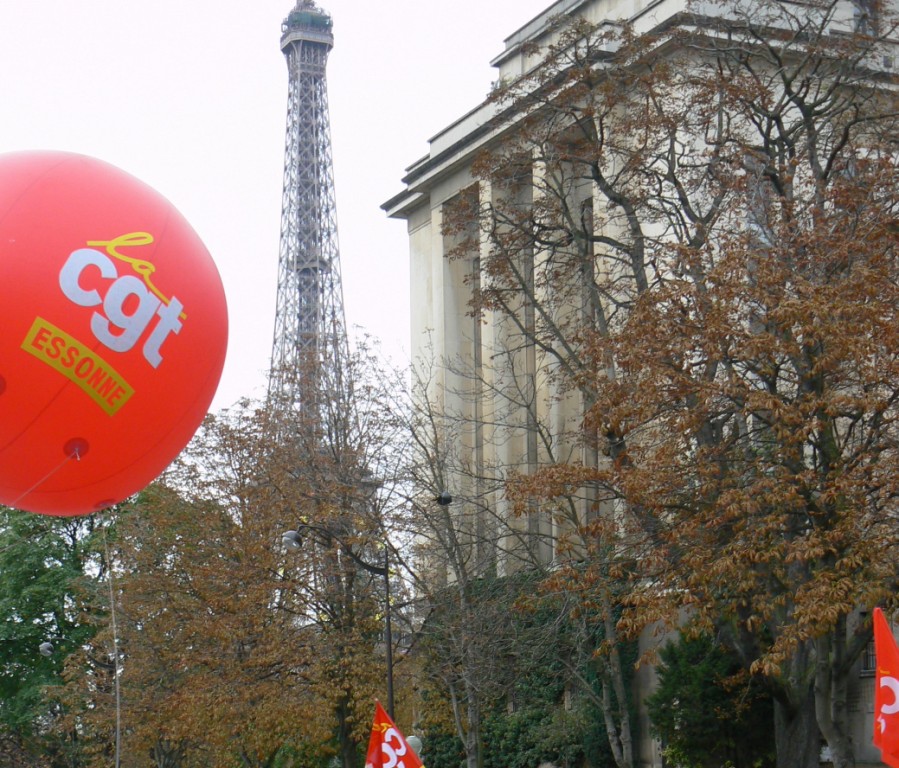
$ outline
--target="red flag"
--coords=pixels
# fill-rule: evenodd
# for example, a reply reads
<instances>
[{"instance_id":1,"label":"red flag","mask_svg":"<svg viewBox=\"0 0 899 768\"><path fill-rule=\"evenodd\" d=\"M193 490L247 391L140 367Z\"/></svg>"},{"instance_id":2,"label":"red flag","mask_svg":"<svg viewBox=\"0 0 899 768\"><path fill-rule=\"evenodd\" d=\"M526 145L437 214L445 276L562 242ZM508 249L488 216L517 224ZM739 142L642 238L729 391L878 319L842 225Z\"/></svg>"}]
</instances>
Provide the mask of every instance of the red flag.
<instances>
[{"instance_id":1,"label":"red flag","mask_svg":"<svg viewBox=\"0 0 899 768\"><path fill-rule=\"evenodd\" d=\"M899 649L888 623L879 608L875 608L873 617L876 667L874 713L874 728L873 743L881 750L883 762L894 768L899 768Z\"/></svg>"},{"instance_id":2,"label":"red flag","mask_svg":"<svg viewBox=\"0 0 899 768\"><path fill-rule=\"evenodd\" d=\"M409 746L405 738L382 707L380 703L376 701L376 710L366 758L365 768L424 768L423 764L417 755Z\"/></svg>"}]
</instances>

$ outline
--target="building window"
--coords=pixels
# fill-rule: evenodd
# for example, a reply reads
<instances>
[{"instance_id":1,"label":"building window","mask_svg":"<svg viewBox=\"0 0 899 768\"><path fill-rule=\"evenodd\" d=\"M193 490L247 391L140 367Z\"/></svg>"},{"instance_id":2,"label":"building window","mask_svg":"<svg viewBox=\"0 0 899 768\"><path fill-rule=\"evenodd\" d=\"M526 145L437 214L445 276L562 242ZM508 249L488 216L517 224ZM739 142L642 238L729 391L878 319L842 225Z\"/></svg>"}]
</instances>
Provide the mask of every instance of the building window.
<instances>
[{"instance_id":1,"label":"building window","mask_svg":"<svg viewBox=\"0 0 899 768\"><path fill-rule=\"evenodd\" d=\"M867 644L861 658L861 665L860 676L865 677L874 676L876 669L876 664L875 647L873 639Z\"/></svg>"}]
</instances>

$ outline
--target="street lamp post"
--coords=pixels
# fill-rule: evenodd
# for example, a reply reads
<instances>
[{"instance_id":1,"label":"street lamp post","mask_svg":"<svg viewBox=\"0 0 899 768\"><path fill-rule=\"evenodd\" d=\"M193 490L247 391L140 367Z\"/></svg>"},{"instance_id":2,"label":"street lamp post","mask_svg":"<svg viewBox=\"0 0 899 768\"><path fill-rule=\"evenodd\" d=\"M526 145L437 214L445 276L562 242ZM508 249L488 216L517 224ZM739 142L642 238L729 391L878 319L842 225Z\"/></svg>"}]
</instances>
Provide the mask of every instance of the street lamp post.
<instances>
[{"instance_id":1,"label":"street lamp post","mask_svg":"<svg viewBox=\"0 0 899 768\"><path fill-rule=\"evenodd\" d=\"M351 547L328 531L323 531L328 538L336 539L345 553L358 565L369 572L383 577L385 593L385 629L387 710L390 718L394 720L394 687L392 633L391 600L389 570L389 558L388 547L384 547L384 565L380 566L369 563L353 552ZM303 538L297 530L288 530L282 536L282 544L288 549L296 551L302 547ZM304 523L301 528L312 531L320 531L316 526Z\"/></svg>"},{"instance_id":2,"label":"street lamp post","mask_svg":"<svg viewBox=\"0 0 899 768\"><path fill-rule=\"evenodd\" d=\"M389 571L388 549L385 545L384 552L384 571L385 601L385 650L387 694L387 707L390 718L394 720L394 689L393 666L392 628L391 609L391 601Z\"/></svg>"}]
</instances>

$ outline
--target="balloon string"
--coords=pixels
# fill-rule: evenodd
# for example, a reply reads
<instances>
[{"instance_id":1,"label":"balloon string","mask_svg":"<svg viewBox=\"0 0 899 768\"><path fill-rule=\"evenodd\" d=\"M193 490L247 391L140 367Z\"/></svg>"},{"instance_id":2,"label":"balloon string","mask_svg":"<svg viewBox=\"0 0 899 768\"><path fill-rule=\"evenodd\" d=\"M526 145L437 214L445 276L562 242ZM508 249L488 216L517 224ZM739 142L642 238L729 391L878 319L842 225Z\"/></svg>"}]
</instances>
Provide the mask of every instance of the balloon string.
<instances>
[{"instance_id":1,"label":"balloon string","mask_svg":"<svg viewBox=\"0 0 899 768\"><path fill-rule=\"evenodd\" d=\"M105 524L102 529L108 577L111 623L114 657L114 682L116 717L115 726L115 757L114 768L120 768L121 744L121 697L120 688L118 640L115 603L115 592L113 582L113 566L108 543Z\"/></svg>"},{"instance_id":2,"label":"balloon string","mask_svg":"<svg viewBox=\"0 0 899 768\"><path fill-rule=\"evenodd\" d=\"M66 455L65 459L42 478L25 491L17 498L8 505L11 507L17 507L18 503L52 477L66 465L72 459L81 460L77 448L72 454Z\"/></svg>"}]
</instances>

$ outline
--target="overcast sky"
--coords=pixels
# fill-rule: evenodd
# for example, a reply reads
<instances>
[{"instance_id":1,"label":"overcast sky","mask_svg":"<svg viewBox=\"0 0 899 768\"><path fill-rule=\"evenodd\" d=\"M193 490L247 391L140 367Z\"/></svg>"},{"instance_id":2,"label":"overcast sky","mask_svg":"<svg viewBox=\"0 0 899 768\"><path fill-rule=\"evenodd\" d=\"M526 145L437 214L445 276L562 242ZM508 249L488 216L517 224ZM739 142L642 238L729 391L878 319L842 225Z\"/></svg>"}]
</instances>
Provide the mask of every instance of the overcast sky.
<instances>
[{"instance_id":1,"label":"overcast sky","mask_svg":"<svg viewBox=\"0 0 899 768\"><path fill-rule=\"evenodd\" d=\"M295 3L287 0L0 0L0 151L51 149L90 154L131 172L169 198L198 231L219 267L229 304L230 336L226 367L212 409L229 406L244 396L263 396L274 322L288 70L279 48L280 25ZM334 20L335 45L327 67L345 308L349 325L380 339L386 354L400 363L408 352L408 245L403 222L387 219L379 205L402 189L400 181L406 167L427 153L427 139L481 102L496 74L488 63L503 50L503 40L551 4L549 0L319 0Z\"/></svg>"}]
</instances>

